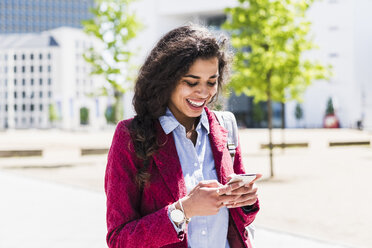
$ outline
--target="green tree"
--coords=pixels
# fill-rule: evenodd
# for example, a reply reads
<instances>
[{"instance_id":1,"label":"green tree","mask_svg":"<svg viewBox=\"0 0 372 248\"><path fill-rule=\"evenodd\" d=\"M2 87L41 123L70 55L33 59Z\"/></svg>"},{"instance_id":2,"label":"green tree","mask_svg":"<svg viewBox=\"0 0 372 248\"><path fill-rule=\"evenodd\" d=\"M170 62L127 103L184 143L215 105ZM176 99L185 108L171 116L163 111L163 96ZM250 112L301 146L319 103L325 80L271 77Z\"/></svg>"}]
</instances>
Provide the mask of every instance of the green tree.
<instances>
[{"instance_id":1,"label":"green tree","mask_svg":"<svg viewBox=\"0 0 372 248\"><path fill-rule=\"evenodd\" d=\"M300 122L300 121L303 117L303 111L302 107L300 103L296 103L295 110L294 115L295 113L295 117L298 123ZM299 127L299 124L298 125Z\"/></svg>"},{"instance_id":2,"label":"green tree","mask_svg":"<svg viewBox=\"0 0 372 248\"><path fill-rule=\"evenodd\" d=\"M326 115L334 115L335 112L334 109L332 98L329 98L327 102L326 111Z\"/></svg>"},{"instance_id":3,"label":"green tree","mask_svg":"<svg viewBox=\"0 0 372 248\"><path fill-rule=\"evenodd\" d=\"M122 119L123 109L122 99L124 94L127 89L131 88L134 77L133 75L134 67L131 63L131 58L134 56L133 49L129 47L130 42L136 37L142 26L135 13L131 8L132 3L136 0L95 0L95 6L90 10L93 14L93 18L89 20L83 21L84 30L87 34L92 35L100 41L103 45L103 50L92 47L83 55L86 61L92 65L92 75L102 75L108 83L107 85L102 88L99 94L104 95L112 95L115 100L115 112L114 117L115 123Z\"/></svg>"},{"instance_id":4,"label":"green tree","mask_svg":"<svg viewBox=\"0 0 372 248\"><path fill-rule=\"evenodd\" d=\"M85 107L81 107L83 108L80 108L80 124L83 125L88 125L89 123L89 109Z\"/></svg>"},{"instance_id":5,"label":"green tree","mask_svg":"<svg viewBox=\"0 0 372 248\"><path fill-rule=\"evenodd\" d=\"M309 37L310 22L306 20L306 12L314 0L239 0L238 7L225 9L229 17L222 27L231 33L232 44L236 51L231 82L231 87L239 94L243 93L249 96L254 96L255 102L268 101L268 116L270 163L270 176L274 177L273 166L272 121L272 101L285 102L292 99L299 100L301 95L314 79L324 79L328 78L330 71L328 67L323 66L320 62L312 61L305 59L304 52L313 49L314 45Z\"/></svg>"},{"instance_id":6,"label":"green tree","mask_svg":"<svg viewBox=\"0 0 372 248\"><path fill-rule=\"evenodd\" d=\"M55 104L49 104L48 107L49 121L54 127L54 123L59 120L59 117L56 109Z\"/></svg>"}]
</instances>

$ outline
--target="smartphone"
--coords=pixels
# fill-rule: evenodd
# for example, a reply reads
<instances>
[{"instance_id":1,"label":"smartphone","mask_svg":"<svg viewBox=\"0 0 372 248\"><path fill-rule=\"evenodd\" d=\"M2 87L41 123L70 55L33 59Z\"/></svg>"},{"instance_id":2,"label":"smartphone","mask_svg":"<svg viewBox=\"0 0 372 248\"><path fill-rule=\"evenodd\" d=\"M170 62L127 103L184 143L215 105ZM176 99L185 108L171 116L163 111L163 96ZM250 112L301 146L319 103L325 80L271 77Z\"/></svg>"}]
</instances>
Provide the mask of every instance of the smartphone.
<instances>
[{"instance_id":1,"label":"smartphone","mask_svg":"<svg viewBox=\"0 0 372 248\"><path fill-rule=\"evenodd\" d=\"M234 174L230 180L227 184L229 184L242 181L245 183L243 184L247 184L251 182L257 178L257 174Z\"/></svg>"}]
</instances>

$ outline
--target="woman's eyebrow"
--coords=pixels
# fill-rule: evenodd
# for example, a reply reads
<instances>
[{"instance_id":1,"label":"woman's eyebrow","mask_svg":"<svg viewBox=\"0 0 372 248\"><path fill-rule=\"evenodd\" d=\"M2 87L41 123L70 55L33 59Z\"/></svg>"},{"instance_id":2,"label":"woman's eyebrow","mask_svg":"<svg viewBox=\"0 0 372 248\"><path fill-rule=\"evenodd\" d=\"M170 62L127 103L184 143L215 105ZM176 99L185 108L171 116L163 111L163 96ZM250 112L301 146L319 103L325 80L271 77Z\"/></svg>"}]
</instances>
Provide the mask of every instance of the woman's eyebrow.
<instances>
[{"instance_id":1,"label":"woman's eyebrow","mask_svg":"<svg viewBox=\"0 0 372 248\"><path fill-rule=\"evenodd\" d=\"M200 79L200 77L195 75L189 74L184 76L185 77L190 77L196 79ZM216 78L220 75L216 74L209 77L210 78Z\"/></svg>"}]
</instances>

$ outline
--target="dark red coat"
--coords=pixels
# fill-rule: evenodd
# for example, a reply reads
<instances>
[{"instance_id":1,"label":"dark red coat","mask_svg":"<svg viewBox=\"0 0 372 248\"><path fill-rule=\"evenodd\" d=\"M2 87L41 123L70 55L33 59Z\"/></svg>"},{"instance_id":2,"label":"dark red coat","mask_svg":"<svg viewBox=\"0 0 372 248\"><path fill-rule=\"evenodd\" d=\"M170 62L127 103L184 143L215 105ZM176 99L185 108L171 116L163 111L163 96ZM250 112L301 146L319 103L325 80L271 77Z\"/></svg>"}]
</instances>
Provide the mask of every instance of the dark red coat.
<instances>
[{"instance_id":1,"label":"dark red coat","mask_svg":"<svg viewBox=\"0 0 372 248\"><path fill-rule=\"evenodd\" d=\"M105 189L107 197L107 224L108 228L107 243L110 248L129 247L175 247L182 247L187 248L187 234L178 236L168 216L168 206L186 195L186 188L172 133L166 135L158 122L156 126L160 144L164 144L153 157L153 161L150 165L151 180L148 186L141 193L134 179L142 163L136 157L128 129L131 119L120 122L117 126L109 153L105 179ZM242 163L240 146L237 148L233 166L229 152L226 146L227 130L220 126L213 113L206 108L208 118L210 126L210 132L209 136L219 183L227 184L227 176L232 173L244 173L244 168ZM230 209L228 238L231 248L240 247L251 247L245 227L252 223L259 208L257 201L254 211L247 214L240 208Z\"/></svg>"}]
</instances>

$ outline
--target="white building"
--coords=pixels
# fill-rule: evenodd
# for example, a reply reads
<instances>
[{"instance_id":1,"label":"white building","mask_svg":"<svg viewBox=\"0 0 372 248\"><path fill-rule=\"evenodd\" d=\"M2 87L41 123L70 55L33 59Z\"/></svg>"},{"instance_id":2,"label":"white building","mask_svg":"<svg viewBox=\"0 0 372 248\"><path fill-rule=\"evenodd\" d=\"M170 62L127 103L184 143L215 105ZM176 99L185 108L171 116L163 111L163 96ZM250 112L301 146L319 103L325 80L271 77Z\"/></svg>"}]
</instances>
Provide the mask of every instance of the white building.
<instances>
[{"instance_id":1,"label":"white building","mask_svg":"<svg viewBox=\"0 0 372 248\"><path fill-rule=\"evenodd\" d=\"M87 95L95 90L98 86L102 85L103 81L89 76L89 66L82 57L82 53L92 44L92 39L86 36L82 30L71 28L60 28L44 32L31 34L16 34L0 35L0 129L9 128L48 128L54 126L66 129L75 129L80 127L80 108L89 108L89 125L95 127L103 126L106 122L103 114L107 101L101 97L92 98ZM59 119L53 123L50 122L50 106L53 106Z\"/></svg>"}]
</instances>

